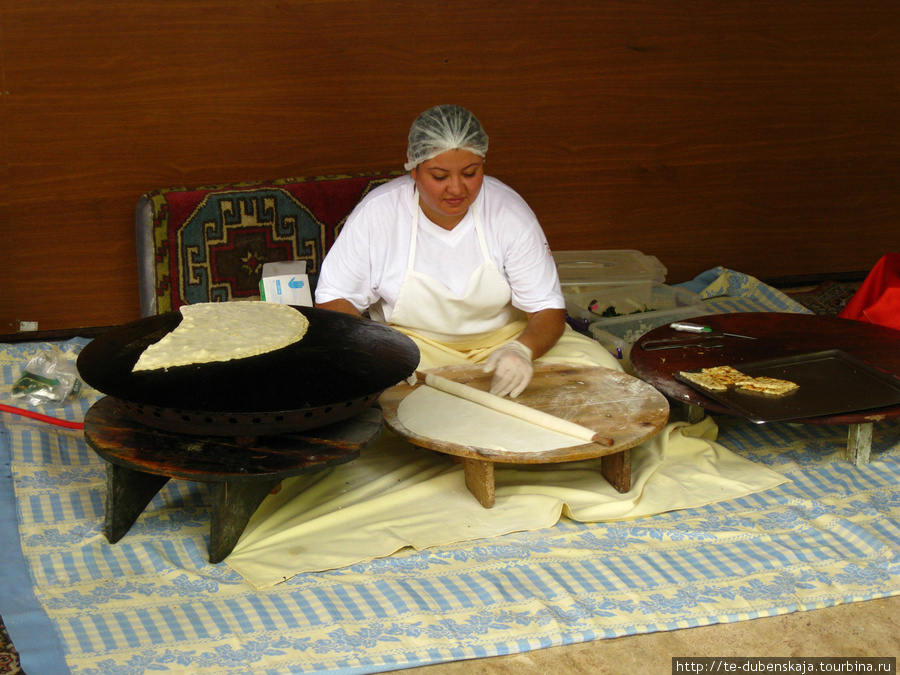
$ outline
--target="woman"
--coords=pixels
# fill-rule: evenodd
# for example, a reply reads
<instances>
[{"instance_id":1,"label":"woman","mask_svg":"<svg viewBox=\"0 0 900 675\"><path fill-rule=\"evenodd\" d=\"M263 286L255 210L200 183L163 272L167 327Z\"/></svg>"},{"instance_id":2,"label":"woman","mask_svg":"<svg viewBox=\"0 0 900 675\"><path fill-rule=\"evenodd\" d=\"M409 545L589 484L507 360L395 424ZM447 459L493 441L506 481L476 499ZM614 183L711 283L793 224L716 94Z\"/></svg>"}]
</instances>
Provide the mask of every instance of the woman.
<instances>
[{"instance_id":1,"label":"woman","mask_svg":"<svg viewBox=\"0 0 900 675\"><path fill-rule=\"evenodd\" d=\"M519 195L499 181L483 174L489 139L473 114L456 105L441 105L423 112L410 127L406 175L372 190L353 211L323 263L316 290L316 306L360 315L367 310L374 320L392 325L415 340L421 352L420 369L464 363L484 363L486 372L494 372L491 393L516 398L531 380L534 360L621 367L600 345L566 327L563 295L549 247L535 215Z\"/></svg>"}]
</instances>

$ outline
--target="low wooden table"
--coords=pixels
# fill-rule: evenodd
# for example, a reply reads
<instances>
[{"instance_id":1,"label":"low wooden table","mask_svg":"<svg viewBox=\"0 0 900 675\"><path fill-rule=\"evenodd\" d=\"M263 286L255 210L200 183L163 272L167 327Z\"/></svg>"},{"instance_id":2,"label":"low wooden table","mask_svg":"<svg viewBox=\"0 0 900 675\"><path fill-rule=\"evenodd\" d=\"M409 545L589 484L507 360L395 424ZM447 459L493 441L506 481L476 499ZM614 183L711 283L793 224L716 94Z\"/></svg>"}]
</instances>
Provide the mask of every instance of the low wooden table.
<instances>
[{"instance_id":1,"label":"low wooden table","mask_svg":"<svg viewBox=\"0 0 900 675\"><path fill-rule=\"evenodd\" d=\"M631 361L635 374L656 387L669 398L686 406L689 421L698 421L707 411L735 415L735 411L674 378L674 373L725 364L740 368L740 364L824 350L839 349L887 373L900 374L900 331L872 324L828 316L787 313L753 313L713 314L694 318L690 322L711 326L714 330L758 337L754 340L728 337L722 339L723 347L708 349L694 347L648 351L642 348L643 342L691 335L677 332L666 326L659 327L642 336L631 350ZM849 425L847 458L857 466L868 462L871 444L873 422L900 417L900 405L869 410L792 420L796 423L824 425Z\"/></svg>"},{"instance_id":2,"label":"low wooden table","mask_svg":"<svg viewBox=\"0 0 900 675\"><path fill-rule=\"evenodd\" d=\"M108 464L104 532L110 543L115 543L125 535L153 497L170 478L209 483L211 495L211 513L209 559L212 564L220 562L232 551L250 518L264 498L286 478L305 473L311 473L353 460L384 428L381 413L376 409L368 409L355 418L303 433L238 439L218 436L192 436L150 428L135 422L117 399L105 397L92 406L86 415L84 431L87 442Z\"/></svg>"},{"instance_id":3,"label":"low wooden table","mask_svg":"<svg viewBox=\"0 0 900 675\"><path fill-rule=\"evenodd\" d=\"M535 364L534 376L528 388L514 401L585 426L615 441L612 446L589 443L540 452L516 452L462 445L416 434L403 426L398 417L398 408L403 399L423 383L415 385L401 384L384 392L379 400L387 426L415 445L458 457L463 464L467 488L486 509L493 506L495 498L494 463L542 464L601 458L601 474L620 492L627 492L631 486L630 449L658 434L668 421L669 407L665 398L651 386L623 373L604 368L553 364ZM429 372L489 392L492 374L484 374L482 365L463 365L434 369Z\"/></svg>"}]
</instances>

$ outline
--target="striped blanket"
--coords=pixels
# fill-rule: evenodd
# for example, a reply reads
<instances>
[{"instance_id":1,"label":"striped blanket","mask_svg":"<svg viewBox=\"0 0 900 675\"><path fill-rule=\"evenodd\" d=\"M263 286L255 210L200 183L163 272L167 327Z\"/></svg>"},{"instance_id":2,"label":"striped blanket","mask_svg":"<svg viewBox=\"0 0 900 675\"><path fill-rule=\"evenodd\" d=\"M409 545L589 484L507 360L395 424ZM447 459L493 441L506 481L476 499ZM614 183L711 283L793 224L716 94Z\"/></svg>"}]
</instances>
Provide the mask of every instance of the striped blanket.
<instances>
[{"instance_id":1,"label":"striped blanket","mask_svg":"<svg viewBox=\"0 0 900 675\"><path fill-rule=\"evenodd\" d=\"M397 554L331 571L301 574L268 589L253 589L227 565L207 563L208 496L202 484L170 480L123 540L111 546L102 535L106 468L77 432L12 414L0 417L0 531L4 536L0 557L5 583L0 608L27 672L90 675L129 673L243 674L370 673L433 663L511 653L592 640L794 612L900 593L900 424L876 424L871 463L858 469L843 459L847 428L750 424L731 418L720 418L719 442L746 458L783 474L790 482L757 494L701 507L619 522L581 523L564 519L551 528ZM24 363L41 345L4 346L0 351L3 397ZM98 396L89 392L52 414L77 422ZM75 340L62 346L71 352L81 347Z\"/></svg>"}]
</instances>

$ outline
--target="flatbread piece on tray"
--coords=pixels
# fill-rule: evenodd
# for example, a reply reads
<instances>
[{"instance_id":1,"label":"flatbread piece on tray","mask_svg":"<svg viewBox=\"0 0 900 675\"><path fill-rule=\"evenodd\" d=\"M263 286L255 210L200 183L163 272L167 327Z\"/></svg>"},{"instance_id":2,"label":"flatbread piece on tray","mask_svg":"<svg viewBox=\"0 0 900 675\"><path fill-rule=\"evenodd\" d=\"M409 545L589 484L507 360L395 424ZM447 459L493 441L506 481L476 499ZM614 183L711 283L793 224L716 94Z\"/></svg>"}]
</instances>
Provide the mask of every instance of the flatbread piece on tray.
<instances>
[{"instance_id":1,"label":"flatbread piece on tray","mask_svg":"<svg viewBox=\"0 0 900 675\"><path fill-rule=\"evenodd\" d=\"M684 379L706 390L720 392L728 391L732 386L735 390L759 393L771 396L784 396L799 388L796 383L786 380L769 377L753 377L745 374L731 366L724 365L708 368L704 368L699 371L682 371L678 374Z\"/></svg>"}]
</instances>

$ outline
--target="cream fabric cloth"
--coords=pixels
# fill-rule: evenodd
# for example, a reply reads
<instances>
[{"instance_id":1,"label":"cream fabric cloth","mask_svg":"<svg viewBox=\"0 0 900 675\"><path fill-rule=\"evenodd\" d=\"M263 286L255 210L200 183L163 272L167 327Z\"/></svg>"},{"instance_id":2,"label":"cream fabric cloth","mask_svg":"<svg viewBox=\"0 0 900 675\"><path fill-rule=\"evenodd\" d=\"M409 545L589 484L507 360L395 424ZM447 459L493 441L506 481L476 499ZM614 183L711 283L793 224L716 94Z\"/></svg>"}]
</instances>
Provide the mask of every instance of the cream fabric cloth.
<instances>
[{"instance_id":1,"label":"cream fabric cloth","mask_svg":"<svg viewBox=\"0 0 900 675\"><path fill-rule=\"evenodd\" d=\"M300 573L339 568L366 560L387 556L407 547L421 549L526 530L552 527L563 515L584 522L628 519L709 504L761 491L787 481L783 476L742 458L715 442L718 430L711 418L694 425L679 422L669 423L657 437L632 450L632 489L626 494L617 493L599 473L599 460L547 465L495 465L496 499L493 509L484 509L465 487L462 467L444 455L417 448L388 431L356 460L321 473L289 479L279 493L268 496L252 518L238 544L225 562L253 586L264 589Z\"/></svg>"},{"instance_id":2,"label":"cream fabric cloth","mask_svg":"<svg viewBox=\"0 0 900 675\"><path fill-rule=\"evenodd\" d=\"M416 343L420 353L420 363L417 369L422 370L445 366L483 363L496 348L517 338L525 328L527 322L524 318L510 324L495 332L479 336L468 341L456 343L443 343L400 326L392 326L409 337ZM596 341L575 331L567 325L562 336L552 348L534 362L541 363L558 363L576 365L598 366L623 372L622 364Z\"/></svg>"}]
</instances>

